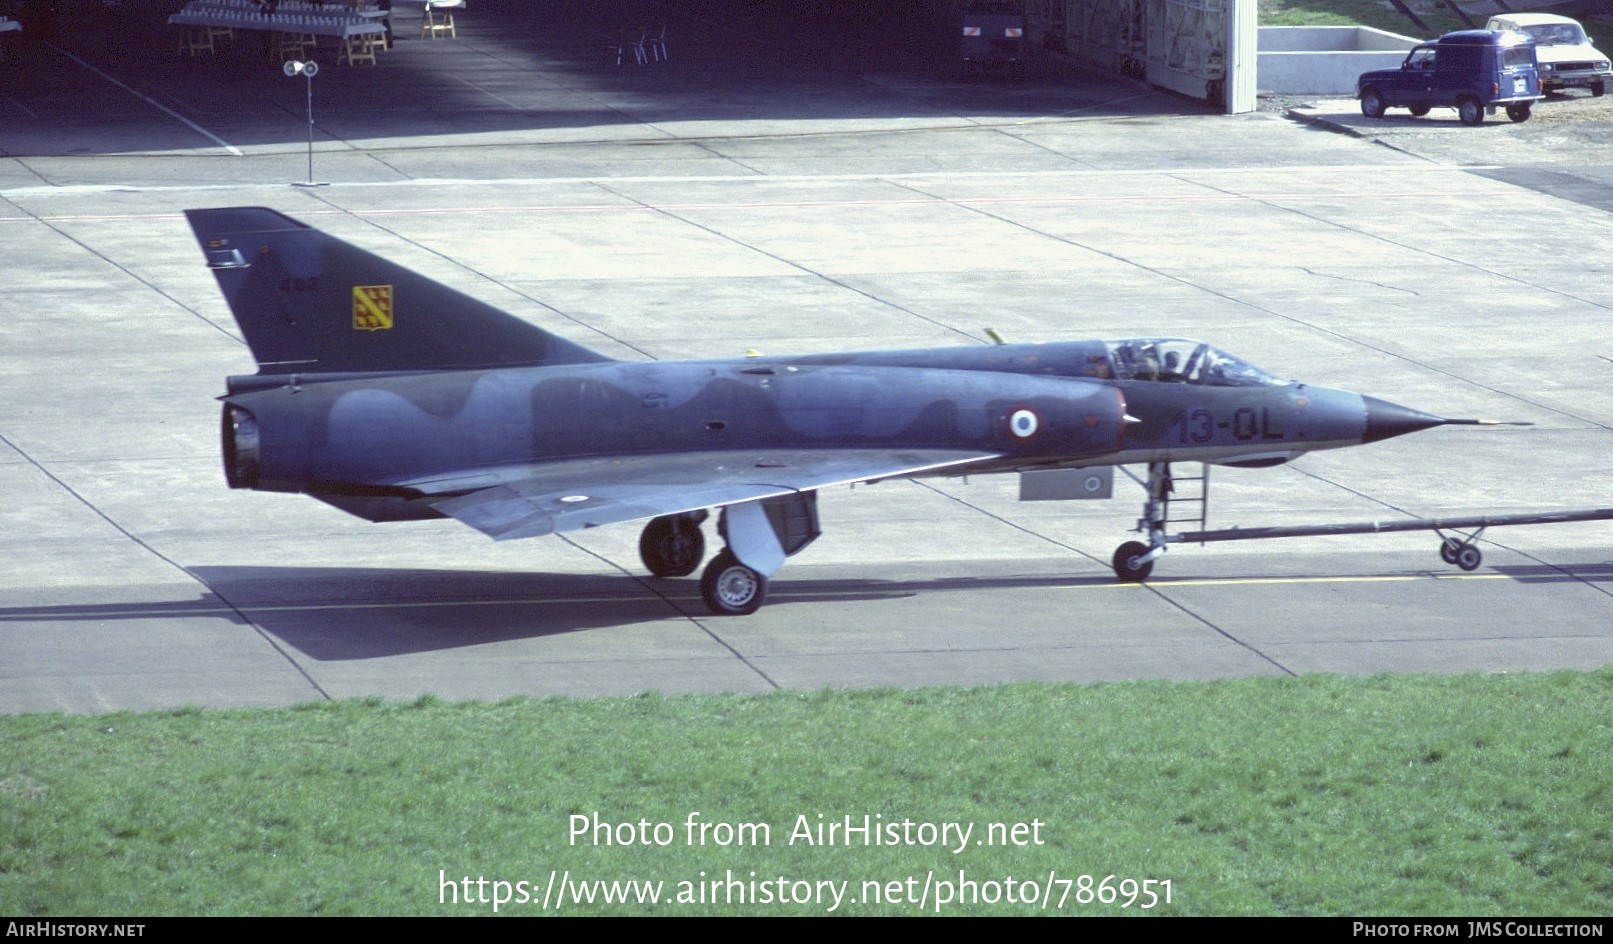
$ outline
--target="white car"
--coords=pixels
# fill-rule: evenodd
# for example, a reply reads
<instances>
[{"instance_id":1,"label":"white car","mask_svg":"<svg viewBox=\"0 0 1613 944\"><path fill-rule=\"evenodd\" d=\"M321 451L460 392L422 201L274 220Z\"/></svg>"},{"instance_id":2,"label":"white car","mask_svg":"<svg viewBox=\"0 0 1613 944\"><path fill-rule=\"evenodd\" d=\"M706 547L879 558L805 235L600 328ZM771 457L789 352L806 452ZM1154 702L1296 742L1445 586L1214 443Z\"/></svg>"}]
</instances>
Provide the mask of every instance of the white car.
<instances>
[{"instance_id":1,"label":"white car","mask_svg":"<svg viewBox=\"0 0 1613 944\"><path fill-rule=\"evenodd\" d=\"M1593 46L1580 23L1572 19L1552 14L1530 13L1511 13L1492 17L1486 25L1486 29L1519 31L1529 34L1535 41L1541 86L1544 91L1554 91L1570 87L1586 87L1596 97L1604 94L1606 82L1613 77L1613 69L1608 58Z\"/></svg>"}]
</instances>

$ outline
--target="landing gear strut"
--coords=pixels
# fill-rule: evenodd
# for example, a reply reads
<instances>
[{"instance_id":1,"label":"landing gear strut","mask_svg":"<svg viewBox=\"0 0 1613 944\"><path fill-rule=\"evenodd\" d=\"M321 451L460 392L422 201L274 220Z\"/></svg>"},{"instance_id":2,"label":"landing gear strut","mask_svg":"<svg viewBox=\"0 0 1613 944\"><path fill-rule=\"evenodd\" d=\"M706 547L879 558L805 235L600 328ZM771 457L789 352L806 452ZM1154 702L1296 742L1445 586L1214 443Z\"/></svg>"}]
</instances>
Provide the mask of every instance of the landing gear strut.
<instances>
[{"instance_id":1,"label":"landing gear strut","mask_svg":"<svg viewBox=\"0 0 1613 944\"><path fill-rule=\"evenodd\" d=\"M708 511L701 511L657 517L651 520L643 530L639 544L640 556L645 566L654 576L666 578L687 576L697 570L704 555L705 542L701 526L708 516ZM709 608L717 615L750 615L764 603L768 578L740 561L731 549L724 548L707 566L701 577L701 593ZM719 531L727 532L720 521Z\"/></svg>"},{"instance_id":2,"label":"landing gear strut","mask_svg":"<svg viewBox=\"0 0 1613 944\"><path fill-rule=\"evenodd\" d=\"M1613 508L1569 509L1537 513L1337 523L1333 524L1203 530L1207 516L1208 466L1203 477L1173 476L1168 462L1150 462L1146 482L1122 466L1122 471L1146 488L1148 497L1135 530L1146 535L1148 541L1128 541L1117 549L1112 560L1113 571L1121 581L1140 582L1149 577L1154 563L1170 543L1200 544L1296 537L1309 537L1389 533L1409 531L1434 531L1441 539L1439 555L1447 563L1471 572L1483 565L1483 554L1477 544L1489 527L1613 520ZM1172 503L1199 504L1198 514L1173 519L1168 514ZM1166 533L1173 525L1197 520L1200 530ZM1195 497L1191 486L1197 481L1203 490ZM1179 495L1177 486L1185 486L1185 493Z\"/></svg>"},{"instance_id":3,"label":"landing gear strut","mask_svg":"<svg viewBox=\"0 0 1613 944\"><path fill-rule=\"evenodd\" d=\"M802 491L731 504L722 508L716 529L726 545L707 565L701 576L701 596L714 615L737 616L756 613L766 598L770 578L788 557L800 551L819 535L815 491ZM645 565L658 576L682 576L692 573L699 565L704 545L699 526L709 515L704 511L655 518L645 529L639 546Z\"/></svg>"},{"instance_id":4,"label":"landing gear strut","mask_svg":"<svg viewBox=\"0 0 1613 944\"><path fill-rule=\"evenodd\" d=\"M1112 559L1112 567L1118 579L1128 582L1141 582L1150 575L1154 561L1164 554L1167 548L1165 529L1168 523L1168 510L1175 488L1169 462L1150 462L1148 466L1148 477L1145 486L1147 494L1142 517L1138 521L1135 530L1147 535L1147 543L1136 541L1126 542L1117 549Z\"/></svg>"}]
</instances>

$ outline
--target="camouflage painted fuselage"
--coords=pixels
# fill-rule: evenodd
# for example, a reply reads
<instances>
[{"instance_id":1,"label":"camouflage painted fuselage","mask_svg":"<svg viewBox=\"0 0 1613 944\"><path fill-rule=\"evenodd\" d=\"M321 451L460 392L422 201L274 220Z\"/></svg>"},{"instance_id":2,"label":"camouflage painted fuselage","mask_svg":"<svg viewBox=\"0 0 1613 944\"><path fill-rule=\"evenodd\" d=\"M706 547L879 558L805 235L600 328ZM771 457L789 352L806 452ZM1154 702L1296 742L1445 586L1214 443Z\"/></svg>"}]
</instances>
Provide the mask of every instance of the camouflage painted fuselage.
<instances>
[{"instance_id":1,"label":"camouflage painted fuselage","mask_svg":"<svg viewBox=\"0 0 1613 944\"><path fill-rule=\"evenodd\" d=\"M484 481L505 481L544 463L595 457L740 451L860 449L971 450L981 457L946 474L1189 459L1254 464L1277 463L1305 451L1360 443L1366 430L1367 401L1356 394L1296 384L1214 387L1163 380L1116 380L1104 341L664 363L623 363L320 378L317 382L262 375L231 378L225 450L233 486L321 494L420 497L420 484L453 473L464 490Z\"/></svg>"}]
</instances>

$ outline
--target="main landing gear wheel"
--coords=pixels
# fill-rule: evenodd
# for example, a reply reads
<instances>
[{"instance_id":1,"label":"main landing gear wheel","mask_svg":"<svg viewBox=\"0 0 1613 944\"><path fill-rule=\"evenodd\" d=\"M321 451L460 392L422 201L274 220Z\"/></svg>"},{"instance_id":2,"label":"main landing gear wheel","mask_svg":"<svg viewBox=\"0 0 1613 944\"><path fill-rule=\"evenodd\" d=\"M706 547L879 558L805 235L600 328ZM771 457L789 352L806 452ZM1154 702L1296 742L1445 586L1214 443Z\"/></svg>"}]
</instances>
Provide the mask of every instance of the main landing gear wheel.
<instances>
[{"instance_id":1,"label":"main landing gear wheel","mask_svg":"<svg viewBox=\"0 0 1613 944\"><path fill-rule=\"evenodd\" d=\"M1112 566L1115 574L1120 580L1130 582L1140 582L1145 580L1152 571L1153 561L1142 562L1141 558L1149 552L1149 546L1141 542L1133 541L1122 544L1116 551L1112 560Z\"/></svg>"},{"instance_id":2,"label":"main landing gear wheel","mask_svg":"<svg viewBox=\"0 0 1613 944\"><path fill-rule=\"evenodd\" d=\"M705 513L697 515L662 516L654 519L644 528L639 545L641 559L649 571L656 577L682 577L694 573L704 556L704 538L699 526Z\"/></svg>"},{"instance_id":3,"label":"main landing gear wheel","mask_svg":"<svg viewBox=\"0 0 1613 944\"><path fill-rule=\"evenodd\" d=\"M728 616L749 615L758 610L765 598L768 579L738 560L731 550L725 548L707 566L702 576L701 585L702 596L713 613Z\"/></svg>"}]
</instances>

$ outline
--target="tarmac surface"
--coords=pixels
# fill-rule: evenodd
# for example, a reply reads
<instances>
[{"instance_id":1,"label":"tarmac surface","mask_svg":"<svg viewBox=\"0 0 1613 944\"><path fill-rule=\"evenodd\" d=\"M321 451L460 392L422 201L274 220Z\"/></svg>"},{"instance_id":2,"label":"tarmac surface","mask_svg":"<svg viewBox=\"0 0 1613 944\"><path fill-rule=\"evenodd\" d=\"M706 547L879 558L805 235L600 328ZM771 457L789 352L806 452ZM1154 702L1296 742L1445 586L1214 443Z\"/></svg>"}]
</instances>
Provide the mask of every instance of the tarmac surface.
<instances>
[{"instance_id":1,"label":"tarmac surface","mask_svg":"<svg viewBox=\"0 0 1613 944\"><path fill-rule=\"evenodd\" d=\"M1358 391L1434 413L1530 421L1533 427L1443 428L1265 470L1213 470L1210 527L1301 524L1613 505L1613 227L1608 150L1578 146L1609 134L1601 117L1480 126L1401 116L1365 128L1353 101L1233 117L1135 82L1042 56L1024 82L960 80L939 37L917 24L836 22L805 7L790 22L753 18L754 4L709 0L605 4L473 0L454 39L418 39L418 8L397 7L395 47L374 66L338 66L328 48L313 84L313 167L308 169L307 81L285 77L250 33L206 57L181 56L156 6L87 7L7 45L0 67L0 351L0 712L290 704L328 698L499 697L1259 675L1584 669L1613 663L1613 526L1602 523L1490 530L1477 572L1445 566L1430 532L1172 548L1147 585L1116 584L1107 561L1140 514L1142 491L1121 478L1110 502L1018 503L1012 477L884 483L823 494L824 536L776 575L767 606L748 619L708 616L694 582L645 576L633 525L500 545L452 521L370 525L304 497L228 491L220 469L217 402L225 376L255 369L180 212L197 206L270 205L618 358L661 358L983 343L988 325L1015 341L1178 335L1209 341L1281 376ZM667 23L669 61L616 66L605 53L620 29Z\"/></svg>"}]
</instances>

